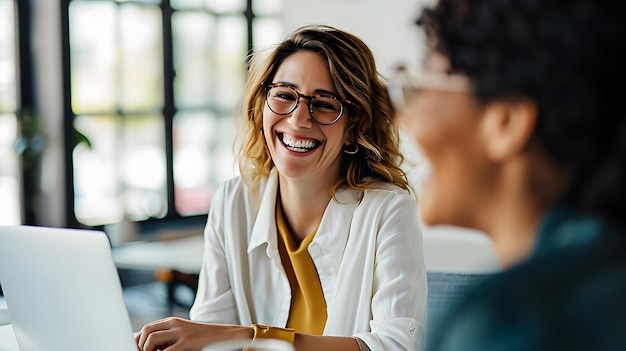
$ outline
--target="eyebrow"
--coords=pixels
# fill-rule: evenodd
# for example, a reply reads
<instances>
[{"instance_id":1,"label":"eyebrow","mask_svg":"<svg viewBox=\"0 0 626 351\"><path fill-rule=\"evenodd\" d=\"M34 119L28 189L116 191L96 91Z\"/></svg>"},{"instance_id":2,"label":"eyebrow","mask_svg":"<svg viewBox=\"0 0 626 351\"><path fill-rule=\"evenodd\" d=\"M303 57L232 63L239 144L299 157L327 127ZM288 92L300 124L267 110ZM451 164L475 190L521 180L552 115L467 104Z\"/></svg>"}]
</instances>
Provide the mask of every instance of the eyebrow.
<instances>
[{"instance_id":1,"label":"eyebrow","mask_svg":"<svg viewBox=\"0 0 626 351\"><path fill-rule=\"evenodd\" d=\"M317 89L313 91L314 95L331 95L337 97L339 97L338 93L322 89ZM274 84L278 83L286 85L295 88L296 90L300 88L295 84L290 82L284 81L277 81L279 82L274 82Z\"/></svg>"}]
</instances>

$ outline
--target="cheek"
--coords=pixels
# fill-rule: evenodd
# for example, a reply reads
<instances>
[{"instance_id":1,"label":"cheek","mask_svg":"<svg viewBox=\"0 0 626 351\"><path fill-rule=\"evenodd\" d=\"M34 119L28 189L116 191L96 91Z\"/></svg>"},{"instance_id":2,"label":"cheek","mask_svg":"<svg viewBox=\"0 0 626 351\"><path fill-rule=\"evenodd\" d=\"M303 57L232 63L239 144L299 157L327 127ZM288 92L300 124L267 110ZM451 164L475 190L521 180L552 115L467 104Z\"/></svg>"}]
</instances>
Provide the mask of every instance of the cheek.
<instances>
[{"instance_id":1,"label":"cheek","mask_svg":"<svg viewBox=\"0 0 626 351\"><path fill-rule=\"evenodd\" d=\"M398 116L399 124L412 138L427 157L431 149L436 149L442 145L449 137L448 133L450 133L448 122L440 116L432 111L429 105L425 104L414 104Z\"/></svg>"},{"instance_id":2,"label":"cheek","mask_svg":"<svg viewBox=\"0 0 626 351\"><path fill-rule=\"evenodd\" d=\"M275 141L274 140L273 126L276 122L274 117L276 116L270 110L268 113L268 109L269 108L265 107L262 118L262 131L265 143L271 156L274 157L273 153L274 153L273 146Z\"/></svg>"},{"instance_id":3,"label":"cheek","mask_svg":"<svg viewBox=\"0 0 626 351\"><path fill-rule=\"evenodd\" d=\"M409 129L419 146L420 151L428 163L430 170L429 175L423 184L423 197L420 206L425 223L430 225L437 224L459 224L465 215L468 200L473 198L473 184L476 179L475 175L481 167L481 156L479 138L479 116L473 113L471 106L466 106L461 102L448 106L426 102L412 107L405 120L404 127ZM470 207L473 206L469 200Z\"/></svg>"},{"instance_id":4,"label":"cheek","mask_svg":"<svg viewBox=\"0 0 626 351\"><path fill-rule=\"evenodd\" d=\"M262 128L267 139L272 137L274 125L280 121L283 116L278 115L272 112L266 105L263 111L262 122Z\"/></svg>"},{"instance_id":5,"label":"cheek","mask_svg":"<svg viewBox=\"0 0 626 351\"><path fill-rule=\"evenodd\" d=\"M419 99L409 106L402 119L404 126L414 138L415 140L426 153L436 153L445 151L455 153L462 153L468 148L472 148L479 134L480 111L472 101L464 97L443 98L438 94L433 93Z\"/></svg>"},{"instance_id":6,"label":"cheek","mask_svg":"<svg viewBox=\"0 0 626 351\"><path fill-rule=\"evenodd\" d=\"M475 207L475 173L473 169L473 158L470 150L460 143L452 145L434 144L428 147L424 146L426 159L429 161L430 173L423 183L422 196L420 207L425 223L430 225L441 224L462 225L468 211ZM443 145L438 148L434 145Z\"/></svg>"},{"instance_id":7,"label":"cheek","mask_svg":"<svg viewBox=\"0 0 626 351\"><path fill-rule=\"evenodd\" d=\"M347 139L347 133L345 127L346 123L343 119L335 124L329 126L325 126L319 125L325 137L326 141L326 147L329 148L337 147L342 149Z\"/></svg>"},{"instance_id":8,"label":"cheek","mask_svg":"<svg viewBox=\"0 0 626 351\"><path fill-rule=\"evenodd\" d=\"M264 132L271 131L272 124L273 124L272 120L272 116L273 114L269 109L266 104L263 111L262 120L262 125Z\"/></svg>"}]
</instances>

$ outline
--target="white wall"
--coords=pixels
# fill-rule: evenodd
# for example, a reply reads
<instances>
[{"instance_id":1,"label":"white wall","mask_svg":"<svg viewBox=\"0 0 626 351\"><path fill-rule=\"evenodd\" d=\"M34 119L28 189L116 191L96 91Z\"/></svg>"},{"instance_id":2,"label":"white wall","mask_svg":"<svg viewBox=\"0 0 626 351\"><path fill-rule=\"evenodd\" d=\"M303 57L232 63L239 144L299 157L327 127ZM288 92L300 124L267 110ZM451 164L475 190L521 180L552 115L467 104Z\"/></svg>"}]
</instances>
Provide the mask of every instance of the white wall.
<instances>
[{"instance_id":1,"label":"white wall","mask_svg":"<svg viewBox=\"0 0 626 351\"><path fill-rule=\"evenodd\" d=\"M372 50L379 66L379 71L385 75L389 75L396 64L403 62L419 62L421 55L421 47L423 40L420 30L414 23L421 10L424 0L320 0L314 1L306 0L284 0L284 25L285 33L290 32L303 25L312 24L325 24L334 26L352 33L360 37Z\"/></svg>"}]
</instances>

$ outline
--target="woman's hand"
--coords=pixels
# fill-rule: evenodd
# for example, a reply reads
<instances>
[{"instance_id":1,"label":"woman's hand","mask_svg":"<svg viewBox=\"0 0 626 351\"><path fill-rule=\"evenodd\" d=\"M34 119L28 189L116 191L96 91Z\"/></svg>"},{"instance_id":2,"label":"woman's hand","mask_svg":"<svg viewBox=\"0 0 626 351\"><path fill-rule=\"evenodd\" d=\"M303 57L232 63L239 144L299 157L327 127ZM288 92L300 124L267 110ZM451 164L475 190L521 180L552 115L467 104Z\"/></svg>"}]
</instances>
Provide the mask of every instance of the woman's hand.
<instances>
[{"instance_id":1,"label":"woman's hand","mask_svg":"<svg viewBox=\"0 0 626 351\"><path fill-rule=\"evenodd\" d=\"M193 322L185 319L172 317L156 321L145 325L136 337L137 344L142 351L155 351L159 350L170 351L200 351L204 346L215 342L233 339L252 339L252 329L248 327L212 324Z\"/></svg>"}]
</instances>

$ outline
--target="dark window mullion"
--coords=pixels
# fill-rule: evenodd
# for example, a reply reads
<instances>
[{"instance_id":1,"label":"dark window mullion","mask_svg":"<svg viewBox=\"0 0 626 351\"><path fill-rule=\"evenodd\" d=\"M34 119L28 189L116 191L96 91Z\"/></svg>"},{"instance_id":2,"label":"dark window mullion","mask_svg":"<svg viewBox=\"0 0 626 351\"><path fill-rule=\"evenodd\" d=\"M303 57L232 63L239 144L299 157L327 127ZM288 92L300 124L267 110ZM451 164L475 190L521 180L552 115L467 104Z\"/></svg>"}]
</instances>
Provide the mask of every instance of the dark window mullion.
<instances>
[{"instance_id":1,"label":"dark window mullion","mask_svg":"<svg viewBox=\"0 0 626 351\"><path fill-rule=\"evenodd\" d=\"M17 23L16 27L17 31L17 56L19 64L18 71L18 91L17 112L18 120L22 123L27 116L24 114L29 114L36 113L35 108L35 98L32 75L32 58L30 49L31 37L31 1L15 1L17 13ZM30 167L24 167L24 162L22 162L21 177L22 175L22 220L23 224L37 224L36 200L39 192L38 187L38 180L39 166L37 162L31 163ZM38 122L39 117L35 114L27 117L37 119L33 122Z\"/></svg>"},{"instance_id":2,"label":"dark window mullion","mask_svg":"<svg viewBox=\"0 0 626 351\"><path fill-rule=\"evenodd\" d=\"M253 10L253 0L247 0L246 7L245 15L247 23L247 46L248 44L247 51L249 53L251 53L253 49L253 23L255 16ZM246 55L247 58L250 55Z\"/></svg>"},{"instance_id":3,"label":"dark window mullion","mask_svg":"<svg viewBox=\"0 0 626 351\"><path fill-rule=\"evenodd\" d=\"M73 125L75 115L71 107L71 85L69 33L69 5L71 0L61 0L61 9L60 13L61 17L61 22L62 62L62 80L64 120L64 128L63 141L64 139L65 177L66 225L69 227L79 227L83 226L78 221L75 215L74 169L73 167L72 154L75 136Z\"/></svg>"},{"instance_id":4,"label":"dark window mullion","mask_svg":"<svg viewBox=\"0 0 626 351\"><path fill-rule=\"evenodd\" d=\"M30 48L31 28L31 8L30 1L16 1L17 13L18 54L19 62L19 101L18 105L24 106L33 107L35 103L32 75L32 60Z\"/></svg>"},{"instance_id":5,"label":"dark window mullion","mask_svg":"<svg viewBox=\"0 0 626 351\"><path fill-rule=\"evenodd\" d=\"M163 112L165 132L166 173L167 205L167 212L166 217L179 217L175 208L174 169L173 164L173 118L176 111L174 104L174 77L175 73L173 59L172 26L172 17L173 11L169 0L164 0L162 4L163 53L163 87L164 101Z\"/></svg>"}]
</instances>

